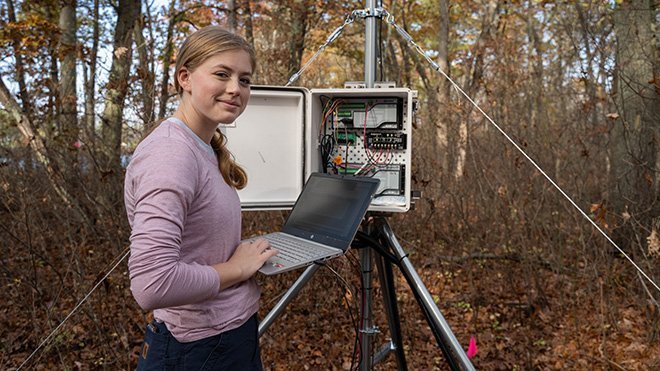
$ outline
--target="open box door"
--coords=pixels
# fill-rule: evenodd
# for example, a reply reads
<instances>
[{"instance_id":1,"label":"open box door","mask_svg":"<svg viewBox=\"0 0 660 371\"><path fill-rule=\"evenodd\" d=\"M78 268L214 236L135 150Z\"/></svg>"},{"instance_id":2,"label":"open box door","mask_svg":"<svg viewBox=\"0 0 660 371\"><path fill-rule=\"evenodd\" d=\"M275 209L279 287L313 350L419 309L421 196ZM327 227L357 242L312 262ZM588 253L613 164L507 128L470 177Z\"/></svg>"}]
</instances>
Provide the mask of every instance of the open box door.
<instances>
[{"instance_id":1,"label":"open box door","mask_svg":"<svg viewBox=\"0 0 660 371\"><path fill-rule=\"evenodd\" d=\"M220 126L228 139L227 146L238 162L248 172L248 185L239 194L243 210L266 210L291 209L307 180L312 172L334 172L344 174L379 178L381 184L369 208L369 211L406 212L411 206L411 153L412 121L416 92L406 88L377 88L309 89L297 87L253 86L250 100L244 113L233 124ZM331 147L324 155L323 150L329 142Z\"/></svg>"}]
</instances>

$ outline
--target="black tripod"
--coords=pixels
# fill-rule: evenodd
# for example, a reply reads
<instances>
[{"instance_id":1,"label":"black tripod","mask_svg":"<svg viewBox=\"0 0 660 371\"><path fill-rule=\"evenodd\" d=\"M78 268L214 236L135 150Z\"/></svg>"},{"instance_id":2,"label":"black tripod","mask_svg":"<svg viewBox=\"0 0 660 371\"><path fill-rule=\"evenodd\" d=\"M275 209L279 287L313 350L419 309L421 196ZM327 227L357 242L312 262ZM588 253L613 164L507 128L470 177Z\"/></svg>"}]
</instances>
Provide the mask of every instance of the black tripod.
<instances>
[{"instance_id":1,"label":"black tripod","mask_svg":"<svg viewBox=\"0 0 660 371\"><path fill-rule=\"evenodd\" d=\"M361 353L360 370L368 370L381 361L391 352L395 353L398 370L407 370L407 366L402 341L400 319L396 298L392 266L397 266L401 271L413 293L425 317L448 364L452 370L474 370L473 366L434 302L432 296L424 285L392 231L384 215L376 214L368 214L363 225L363 231L358 232L353 244L353 248L361 248L361 270L364 299L360 300L363 306L360 311L363 315L359 336ZM391 339L376 351L372 350L372 338L378 331L373 325L371 304L372 300L371 286L372 260L373 251L377 254L374 258L378 272ZM299 292L321 265L315 264L307 268L260 323L259 336L263 334L283 311L286 306Z\"/></svg>"}]
</instances>

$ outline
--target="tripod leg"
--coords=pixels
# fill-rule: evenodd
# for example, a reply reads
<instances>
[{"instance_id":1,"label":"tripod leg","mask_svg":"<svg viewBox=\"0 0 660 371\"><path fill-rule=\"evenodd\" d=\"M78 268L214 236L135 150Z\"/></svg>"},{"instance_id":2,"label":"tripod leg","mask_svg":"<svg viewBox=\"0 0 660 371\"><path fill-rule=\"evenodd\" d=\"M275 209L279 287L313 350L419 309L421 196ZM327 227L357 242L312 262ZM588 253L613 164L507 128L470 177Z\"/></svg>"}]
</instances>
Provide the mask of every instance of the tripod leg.
<instances>
[{"instance_id":1,"label":"tripod leg","mask_svg":"<svg viewBox=\"0 0 660 371\"><path fill-rule=\"evenodd\" d=\"M400 267L411 289L415 295L437 340L439 345L452 369L459 369L454 358L451 353L457 357L464 370L474 370L474 367L439 310L435 304L431 295L411 263L402 247L398 242L393 232L385 219L381 219L380 225L380 229L392 248L394 255L400 260Z\"/></svg>"},{"instance_id":2,"label":"tripod leg","mask_svg":"<svg viewBox=\"0 0 660 371\"><path fill-rule=\"evenodd\" d=\"M318 264L313 264L306 269L296 281L287 291L283 296L259 324L258 333L259 337L261 337L274 321L278 317L279 317L285 308L298 293L320 267Z\"/></svg>"},{"instance_id":3,"label":"tripod leg","mask_svg":"<svg viewBox=\"0 0 660 371\"><path fill-rule=\"evenodd\" d=\"M384 304L388 318L388 322L391 338L391 345L390 349L395 352L398 370L407 370L407 366L405 358L405 353L403 347L399 314L393 276L392 268L390 264L386 262L382 256L377 256L376 259L378 266L379 277L383 294ZM378 355L374 361L375 363L379 361Z\"/></svg>"}]
</instances>

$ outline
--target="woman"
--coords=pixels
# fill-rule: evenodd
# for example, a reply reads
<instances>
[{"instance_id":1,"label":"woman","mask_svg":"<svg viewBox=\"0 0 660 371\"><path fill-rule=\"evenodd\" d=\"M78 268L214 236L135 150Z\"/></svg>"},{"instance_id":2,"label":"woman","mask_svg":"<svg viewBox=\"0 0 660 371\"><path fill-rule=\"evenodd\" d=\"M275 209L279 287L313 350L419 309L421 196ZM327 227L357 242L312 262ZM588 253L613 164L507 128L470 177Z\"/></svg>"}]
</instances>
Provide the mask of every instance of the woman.
<instances>
[{"instance_id":1,"label":"woman","mask_svg":"<svg viewBox=\"0 0 660 371\"><path fill-rule=\"evenodd\" d=\"M195 32L183 44L178 52L175 73L175 86L180 98L179 106L172 117L163 121L139 144L127 169L125 184L125 200L129 222L132 228L129 267L132 294L143 309L154 311L154 321L147 326L144 343L138 363L138 369L225 370L262 370L258 344L256 313L258 309L259 289L252 277L268 258L276 254L264 239L251 243L241 243L241 209L236 190L244 187L247 181L246 173L233 160L224 143L226 138L217 130L218 125L232 123L245 110L250 94L250 84L255 65L255 52L244 39L219 27L211 26Z\"/></svg>"}]
</instances>

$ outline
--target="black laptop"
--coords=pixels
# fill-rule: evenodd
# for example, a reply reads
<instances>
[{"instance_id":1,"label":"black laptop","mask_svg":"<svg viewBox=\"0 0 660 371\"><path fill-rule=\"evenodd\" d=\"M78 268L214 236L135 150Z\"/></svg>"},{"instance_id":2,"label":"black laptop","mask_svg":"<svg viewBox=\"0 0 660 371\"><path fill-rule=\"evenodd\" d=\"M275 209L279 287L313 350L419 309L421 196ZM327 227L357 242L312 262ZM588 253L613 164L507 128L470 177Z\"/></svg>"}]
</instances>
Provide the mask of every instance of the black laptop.
<instances>
[{"instance_id":1,"label":"black laptop","mask_svg":"<svg viewBox=\"0 0 660 371\"><path fill-rule=\"evenodd\" d=\"M273 248L279 250L279 254L269 259L259 271L264 274L271 275L310 265L315 262L342 255L348 250L372 199L380 183L379 179L347 175L337 175L313 173L305 185L283 227L282 231L252 238L266 238Z\"/></svg>"}]
</instances>

